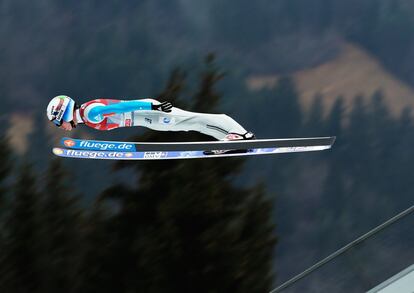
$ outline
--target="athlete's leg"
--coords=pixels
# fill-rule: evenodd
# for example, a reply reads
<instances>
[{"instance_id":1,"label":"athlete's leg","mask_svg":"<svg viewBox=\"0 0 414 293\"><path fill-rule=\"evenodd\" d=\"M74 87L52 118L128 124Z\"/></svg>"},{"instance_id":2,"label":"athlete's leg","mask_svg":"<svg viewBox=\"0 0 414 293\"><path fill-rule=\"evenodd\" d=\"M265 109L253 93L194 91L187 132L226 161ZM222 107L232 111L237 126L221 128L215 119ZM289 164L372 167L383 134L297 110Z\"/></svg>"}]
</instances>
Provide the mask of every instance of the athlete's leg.
<instances>
[{"instance_id":1,"label":"athlete's leg","mask_svg":"<svg viewBox=\"0 0 414 293\"><path fill-rule=\"evenodd\" d=\"M135 126L144 126L154 130L165 131L197 131L220 140L224 139L230 133L236 133L242 135L246 134L247 132L240 124L230 117L224 114L209 114L192 112L179 109L180 108L173 107L170 113L155 111L135 111L133 120ZM155 103L159 103L158 101L151 99L144 99Z\"/></svg>"}]
</instances>

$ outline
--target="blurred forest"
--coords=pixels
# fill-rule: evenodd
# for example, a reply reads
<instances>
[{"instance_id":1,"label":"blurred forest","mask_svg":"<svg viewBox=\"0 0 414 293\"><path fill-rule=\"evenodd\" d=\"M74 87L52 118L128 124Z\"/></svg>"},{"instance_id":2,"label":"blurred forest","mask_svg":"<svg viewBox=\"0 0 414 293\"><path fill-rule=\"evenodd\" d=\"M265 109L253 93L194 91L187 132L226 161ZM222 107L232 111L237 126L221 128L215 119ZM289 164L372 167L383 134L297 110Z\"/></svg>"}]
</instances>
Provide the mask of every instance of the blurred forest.
<instances>
[{"instance_id":1,"label":"blurred forest","mask_svg":"<svg viewBox=\"0 0 414 293\"><path fill-rule=\"evenodd\" d=\"M240 292L265 292L412 204L412 169L414 159L410 151L414 141L414 125L411 107L396 115L391 112L381 87L371 96L354 96L350 108L342 95L334 97L333 107L326 108L324 94L316 94L309 109L303 107L294 76L297 71L324 64L338 55L343 41L359 45L381 63L387 71L410 87L414 86L414 4L407 0L313 0L203 1L199 0L147 1L22 1L0 0L0 65L1 126L0 201L0 292ZM53 159L50 150L57 138L67 134L52 128L45 119L44 110L49 99L58 94L67 94L82 103L94 97L135 98L151 96L170 100L179 107L200 112L226 112L261 138L337 135L337 143L327 152L240 159L138 163L112 163ZM337 279L335 292L357 292L367 290L413 262L413 251L401 248L413 246L413 227L409 225L391 242L376 243L376 249L357 258L350 256L344 267L362 277L343 287ZM210 139L194 133L161 133L127 129L104 134L79 128L70 135L77 136L144 141L173 141ZM246 76L275 73L278 77L274 87L251 91L245 84ZM308 292L317 292L319 282L310 280ZM27 132L29 137L16 143L13 135ZM374 259L387 259L380 266L372 267ZM11 132L15 122L23 125ZM333 274L342 270L333 267Z\"/></svg>"}]
</instances>

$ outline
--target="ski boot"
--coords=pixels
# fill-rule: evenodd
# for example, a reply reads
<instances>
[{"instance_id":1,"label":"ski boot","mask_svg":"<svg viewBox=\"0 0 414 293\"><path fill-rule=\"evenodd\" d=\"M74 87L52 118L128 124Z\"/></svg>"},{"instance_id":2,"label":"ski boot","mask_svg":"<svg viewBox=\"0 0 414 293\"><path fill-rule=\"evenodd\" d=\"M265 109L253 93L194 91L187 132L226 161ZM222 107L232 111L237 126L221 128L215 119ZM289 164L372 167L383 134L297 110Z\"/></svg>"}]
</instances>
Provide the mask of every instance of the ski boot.
<instances>
[{"instance_id":1,"label":"ski boot","mask_svg":"<svg viewBox=\"0 0 414 293\"><path fill-rule=\"evenodd\" d=\"M256 139L255 135L251 132L247 132L244 134L232 133L228 133L223 140L224 141L231 141L248 140L252 140ZM229 154L246 153L250 151L250 150L243 149L239 150L214 150L204 151L203 153L206 155L212 155Z\"/></svg>"}]
</instances>

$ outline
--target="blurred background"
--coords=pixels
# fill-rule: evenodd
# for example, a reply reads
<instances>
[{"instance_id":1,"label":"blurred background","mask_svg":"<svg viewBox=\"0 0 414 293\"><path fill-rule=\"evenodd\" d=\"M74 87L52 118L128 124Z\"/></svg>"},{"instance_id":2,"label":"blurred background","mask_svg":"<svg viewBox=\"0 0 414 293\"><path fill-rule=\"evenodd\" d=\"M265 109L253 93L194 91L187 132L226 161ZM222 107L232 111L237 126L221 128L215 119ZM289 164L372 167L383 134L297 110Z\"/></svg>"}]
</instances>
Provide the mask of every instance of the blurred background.
<instances>
[{"instance_id":1,"label":"blurred background","mask_svg":"<svg viewBox=\"0 0 414 293\"><path fill-rule=\"evenodd\" d=\"M228 1L210 0L38 1L0 0L0 134L0 292L268 292L321 259L413 204L414 125L412 111L414 100L414 2L409 0L284 0ZM47 102L58 94L69 95L80 104L95 98L133 99L151 97L167 100L187 110L228 114L261 138L304 137L337 135L333 150L316 153L266 156L243 159L219 159L164 162L132 162L122 163L54 158L50 151L62 136L116 140L159 141L206 140L210 138L194 133L157 133L140 127L101 132L80 127L68 134L48 123L45 113ZM414 262L414 215L409 215L282 292L365 292Z\"/></svg>"}]
</instances>

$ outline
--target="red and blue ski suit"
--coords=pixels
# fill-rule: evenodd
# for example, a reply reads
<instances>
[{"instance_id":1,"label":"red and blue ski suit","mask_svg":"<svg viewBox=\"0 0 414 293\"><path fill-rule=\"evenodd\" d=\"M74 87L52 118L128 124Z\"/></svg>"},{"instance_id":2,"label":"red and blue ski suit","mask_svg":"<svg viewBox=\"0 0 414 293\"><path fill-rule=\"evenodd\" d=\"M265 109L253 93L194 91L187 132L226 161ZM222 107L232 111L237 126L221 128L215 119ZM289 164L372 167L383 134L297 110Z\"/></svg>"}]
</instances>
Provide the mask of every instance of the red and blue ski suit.
<instances>
[{"instance_id":1,"label":"red and blue ski suit","mask_svg":"<svg viewBox=\"0 0 414 293\"><path fill-rule=\"evenodd\" d=\"M83 123L90 127L100 130L110 130L121 127L141 126L160 131L197 131L214 137L220 140L225 138L227 134L232 133L245 134L247 131L239 124L229 116L222 114L209 114L186 111L175 107L168 113L156 110L152 110L152 104L157 105L161 103L153 99L126 100L104 99L95 99L83 104L76 112L76 118L78 123Z\"/></svg>"}]
</instances>

